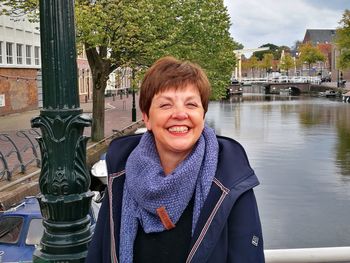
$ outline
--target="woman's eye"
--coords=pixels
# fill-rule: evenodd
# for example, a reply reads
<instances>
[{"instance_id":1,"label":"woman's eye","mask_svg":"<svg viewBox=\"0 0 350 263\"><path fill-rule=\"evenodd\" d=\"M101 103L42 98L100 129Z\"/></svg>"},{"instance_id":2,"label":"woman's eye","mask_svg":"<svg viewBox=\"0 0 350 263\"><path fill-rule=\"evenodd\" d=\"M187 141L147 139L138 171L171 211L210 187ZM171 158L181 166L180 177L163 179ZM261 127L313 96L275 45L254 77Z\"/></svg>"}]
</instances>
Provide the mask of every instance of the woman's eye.
<instances>
[{"instance_id":1,"label":"woman's eye","mask_svg":"<svg viewBox=\"0 0 350 263\"><path fill-rule=\"evenodd\" d=\"M187 106L191 108L197 108L198 106L198 104L194 102L191 102L187 103Z\"/></svg>"},{"instance_id":2,"label":"woman's eye","mask_svg":"<svg viewBox=\"0 0 350 263\"><path fill-rule=\"evenodd\" d=\"M167 103L163 103L165 104L160 104L160 108L165 109L172 107L171 106L171 104Z\"/></svg>"}]
</instances>

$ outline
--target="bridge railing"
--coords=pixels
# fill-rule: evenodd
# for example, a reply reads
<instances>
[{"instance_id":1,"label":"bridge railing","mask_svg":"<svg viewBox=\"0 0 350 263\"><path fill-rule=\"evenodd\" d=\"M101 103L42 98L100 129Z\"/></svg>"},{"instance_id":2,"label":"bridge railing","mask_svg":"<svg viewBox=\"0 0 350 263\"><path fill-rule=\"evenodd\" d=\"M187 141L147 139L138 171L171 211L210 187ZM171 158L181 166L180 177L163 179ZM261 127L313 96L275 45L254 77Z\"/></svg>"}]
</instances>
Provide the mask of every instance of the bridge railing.
<instances>
[{"instance_id":1,"label":"bridge railing","mask_svg":"<svg viewBox=\"0 0 350 263\"><path fill-rule=\"evenodd\" d=\"M284 76L274 77L270 76L268 77L255 77L257 78L244 77L241 82L246 85L257 83L268 83L266 82L273 83L307 83L320 84L321 80L319 76L312 76L314 77L306 76Z\"/></svg>"}]
</instances>

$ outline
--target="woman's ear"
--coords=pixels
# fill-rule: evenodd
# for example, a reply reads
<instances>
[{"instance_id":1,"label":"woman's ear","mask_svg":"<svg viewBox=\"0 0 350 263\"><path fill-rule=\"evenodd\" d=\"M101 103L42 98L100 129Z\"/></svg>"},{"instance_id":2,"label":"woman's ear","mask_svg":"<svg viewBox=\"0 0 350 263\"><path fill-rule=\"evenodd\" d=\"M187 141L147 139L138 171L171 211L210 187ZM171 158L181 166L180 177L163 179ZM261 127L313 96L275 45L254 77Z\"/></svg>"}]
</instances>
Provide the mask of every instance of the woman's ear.
<instances>
[{"instance_id":1,"label":"woman's ear","mask_svg":"<svg viewBox=\"0 0 350 263\"><path fill-rule=\"evenodd\" d=\"M144 112L142 112L142 114L143 120L148 131L151 131L151 126L148 115Z\"/></svg>"}]
</instances>

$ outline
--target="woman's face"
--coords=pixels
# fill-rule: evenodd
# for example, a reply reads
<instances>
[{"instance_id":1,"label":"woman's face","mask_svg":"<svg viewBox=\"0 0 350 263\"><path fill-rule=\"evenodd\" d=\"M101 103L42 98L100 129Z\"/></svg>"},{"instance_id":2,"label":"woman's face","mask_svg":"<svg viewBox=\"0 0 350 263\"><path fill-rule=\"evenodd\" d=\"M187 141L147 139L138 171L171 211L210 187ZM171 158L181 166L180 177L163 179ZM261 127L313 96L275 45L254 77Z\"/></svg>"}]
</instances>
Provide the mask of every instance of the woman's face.
<instances>
[{"instance_id":1,"label":"woman's face","mask_svg":"<svg viewBox=\"0 0 350 263\"><path fill-rule=\"evenodd\" d=\"M204 127L204 110L201 102L201 98L198 89L194 86L190 84L182 89L169 89L154 96L152 100L148 116L143 112L143 116L147 129L152 131L154 135L158 152L161 158L163 154L179 154L182 156L186 155L190 152L200 136Z\"/></svg>"}]
</instances>

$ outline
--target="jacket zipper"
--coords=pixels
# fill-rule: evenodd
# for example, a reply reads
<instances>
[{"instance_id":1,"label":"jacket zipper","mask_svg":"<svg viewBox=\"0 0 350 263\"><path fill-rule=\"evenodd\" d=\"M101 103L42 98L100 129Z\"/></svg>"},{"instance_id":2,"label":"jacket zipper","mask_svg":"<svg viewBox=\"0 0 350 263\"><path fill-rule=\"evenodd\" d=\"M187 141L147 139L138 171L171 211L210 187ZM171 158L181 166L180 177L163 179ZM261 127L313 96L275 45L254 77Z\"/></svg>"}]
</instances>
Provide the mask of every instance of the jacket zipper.
<instances>
[{"instance_id":1,"label":"jacket zipper","mask_svg":"<svg viewBox=\"0 0 350 263\"><path fill-rule=\"evenodd\" d=\"M192 248L186 260L186 263L190 263L193 258L193 257L204 238L214 217L222 203L225 197L226 197L230 190L224 186L223 185L218 179L214 178L213 182L222 190L222 193L219 199L211 213L202 230L198 238Z\"/></svg>"}]
</instances>

